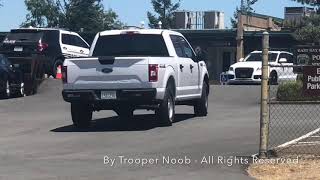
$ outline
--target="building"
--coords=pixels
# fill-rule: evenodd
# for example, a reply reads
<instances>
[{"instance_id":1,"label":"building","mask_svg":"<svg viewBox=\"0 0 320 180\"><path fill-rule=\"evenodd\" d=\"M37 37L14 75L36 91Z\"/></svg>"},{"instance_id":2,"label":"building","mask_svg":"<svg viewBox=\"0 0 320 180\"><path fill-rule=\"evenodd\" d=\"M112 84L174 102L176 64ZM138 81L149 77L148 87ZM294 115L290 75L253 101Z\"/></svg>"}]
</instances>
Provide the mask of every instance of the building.
<instances>
[{"instance_id":1,"label":"building","mask_svg":"<svg viewBox=\"0 0 320 180\"><path fill-rule=\"evenodd\" d=\"M287 23L294 22L300 22L303 17L307 17L311 16L311 15L316 13L316 10L314 8L306 7L285 7L285 20Z\"/></svg>"},{"instance_id":2,"label":"building","mask_svg":"<svg viewBox=\"0 0 320 180\"><path fill-rule=\"evenodd\" d=\"M224 18L224 14L223 12L215 11L178 11L174 13L175 19L175 29L190 29L194 30L209 29L225 29Z\"/></svg>"}]
</instances>

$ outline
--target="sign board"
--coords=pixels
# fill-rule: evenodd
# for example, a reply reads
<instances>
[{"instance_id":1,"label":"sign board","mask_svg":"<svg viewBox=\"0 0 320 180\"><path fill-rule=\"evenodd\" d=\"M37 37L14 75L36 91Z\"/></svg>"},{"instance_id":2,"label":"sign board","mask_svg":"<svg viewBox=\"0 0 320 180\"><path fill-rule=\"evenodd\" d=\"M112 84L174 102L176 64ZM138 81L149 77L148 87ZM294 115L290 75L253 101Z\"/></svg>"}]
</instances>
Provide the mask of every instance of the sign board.
<instances>
[{"instance_id":1,"label":"sign board","mask_svg":"<svg viewBox=\"0 0 320 180\"><path fill-rule=\"evenodd\" d=\"M228 83L229 79L229 77L227 73L224 72L220 74L220 82L222 85Z\"/></svg>"},{"instance_id":2,"label":"sign board","mask_svg":"<svg viewBox=\"0 0 320 180\"><path fill-rule=\"evenodd\" d=\"M295 51L295 65L307 65L320 66L320 46L296 46Z\"/></svg>"},{"instance_id":3,"label":"sign board","mask_svg":"<svg viewBox=\"0 0 320 180\"><path fill-rule=\"evenodd\" d=\"M311 96L313 97L320 96L320 66L307 66L303 67L303 92L304 96Z\"/></svg>"}]
</instances>

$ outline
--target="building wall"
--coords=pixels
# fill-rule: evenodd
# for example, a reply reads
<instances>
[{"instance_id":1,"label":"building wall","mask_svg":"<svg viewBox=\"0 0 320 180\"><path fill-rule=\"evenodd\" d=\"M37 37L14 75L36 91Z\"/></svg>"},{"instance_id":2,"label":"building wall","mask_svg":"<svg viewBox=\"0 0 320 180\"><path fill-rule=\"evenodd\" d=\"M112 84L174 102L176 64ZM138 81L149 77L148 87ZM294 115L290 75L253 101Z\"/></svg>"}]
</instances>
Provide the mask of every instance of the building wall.
<instances>
[{"instance_id":1,"label":"building wall","mask_svg":"<svg viewBox=\"0 0 320 180\"><path fill-rule=\"evenodd\" d=\"M228 69L230 67L226 67L222 66L224 65L224 60L229 62L225 62L229 64L229 66L235 63L236 48L234 47L209 47L208 49L209 51L208 58L207 62L210 79L215 80L219 80L220 76L221 73L226 71L226 68ZM224 59L223 57L224 53L228 53L230 54L230 58L228 59Z\"/></svg>"},{"instance_id":2,"label":"building wall","mask_svg":"<svg viewBox=\"0 0 320 180\"><path fill-rule=\"evenodd\" d=\"M223 29L225 28L224 19L224 14L223 12L215 11L176 11L174 17L175 15L175 29L191 29L195 30L206 29Z\"/></svg>"},{"instance_id":3,"label":"building wall","mask_svg":"<svg viewBox=\"0 0 320 180\"><path fill-rule=\"evenodd\" d=\"M225 29L224 20L224 14L223 12L213 11L209 11L204 13L204 29Z\"/></svg>"}]
</instances>

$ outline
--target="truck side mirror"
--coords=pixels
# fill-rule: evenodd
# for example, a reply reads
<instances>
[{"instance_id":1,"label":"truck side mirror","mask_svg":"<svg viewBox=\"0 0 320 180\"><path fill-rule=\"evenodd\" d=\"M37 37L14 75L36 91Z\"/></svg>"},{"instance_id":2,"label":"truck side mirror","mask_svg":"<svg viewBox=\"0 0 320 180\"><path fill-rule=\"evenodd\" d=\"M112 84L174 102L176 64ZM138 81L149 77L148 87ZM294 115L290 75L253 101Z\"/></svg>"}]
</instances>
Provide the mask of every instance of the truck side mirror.
<instances>
[{"instance_id":1,"label":"truck side mirror","mask_svg":"<svg viewBox=\"0 0 320 180\"><path fill-rule=\"evenodd\" d=\"M193 61L197 62L202 61L201 57L197 54L195 54L193 58L192 57Z\"/></svg>"},{"instance_id":2,"label":"truck side mirror","mask_svg":"<svg viewBox=\"0 0 320 180\"><path fill-rule=\"evenodd\" d=\"M240 58L239 61L240 62L244 62L244 58Z\"/></svg>"}]
</instances>

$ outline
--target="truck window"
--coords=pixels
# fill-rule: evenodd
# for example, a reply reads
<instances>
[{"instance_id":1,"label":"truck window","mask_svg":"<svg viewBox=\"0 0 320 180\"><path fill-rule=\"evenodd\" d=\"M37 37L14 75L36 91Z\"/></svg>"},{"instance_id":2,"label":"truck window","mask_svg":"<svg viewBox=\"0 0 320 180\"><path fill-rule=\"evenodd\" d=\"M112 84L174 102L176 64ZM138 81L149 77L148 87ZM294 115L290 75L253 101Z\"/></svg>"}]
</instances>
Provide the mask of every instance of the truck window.
<instances>
[{"instance_id":1,"label":"truck window","mask_svg":"<svg viewBox=\"0 0 320 180\"><path fill-rule=\"evenodd\" d=\"M122 35L117 35L103 36L99 37L94 49L93 56L143 56L168 57L169 55L166 45L162 36L160 35L136 34L120 34Z\"/></svg>"},{"instance_id":2,"label":"truck window","mask_svg":"<svg viewBox=\"0 0 320 180\"><path fill-rule=\"evenodd\" d=\"M67 34L62 34L62 43L66 45L73 45L73 41L71 35Z\"/></svg>"},{"instance_id":3,"label":"truck window","mask_svg":"<svg viewBox=\"0 0 320 180\"><path fill-rule=\"evenodd\" d=\"M183 49L180 42L178 38L180 36L171 35L170 37L172 41L174 47L177 55L179 57L184 57Z\"/></svg>"},{"instance_id":4,"label":"truck window","mask_svg":"<svg viewBox=\"0 0 320 180\"><path fill-rule=\"evenodd\" d=\"M35 42L39 41L42 37L43 36L43 32L33 31L15 31L11 32L7 35L6 40L24 41L30 41Z\"/></svg>"},{"instance_id":5,"label":"truck window","mask_svg":"<svg viewBox=\"0 0 320 180\"><path fill-rule=\"evenodd\" d=\"M88 46L80 37L73 35L76 46L78 46L84 48L90 48Z\"/></svg>"},{"instance_id":6,"label":"truck window","mask_svg":"<svg viewBox=\"0 0 320 180\"><path fill-rule=\"evenodd\" d=\"M171 35L170 37L173 43L174 47L176 51L177 56L187 58L193 58L194 54L193 55L193 51L192 49L184 38L180 36L175 35Z\"/></svg>"}]
</instances>

